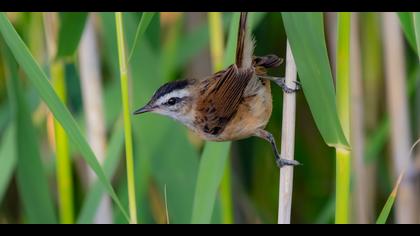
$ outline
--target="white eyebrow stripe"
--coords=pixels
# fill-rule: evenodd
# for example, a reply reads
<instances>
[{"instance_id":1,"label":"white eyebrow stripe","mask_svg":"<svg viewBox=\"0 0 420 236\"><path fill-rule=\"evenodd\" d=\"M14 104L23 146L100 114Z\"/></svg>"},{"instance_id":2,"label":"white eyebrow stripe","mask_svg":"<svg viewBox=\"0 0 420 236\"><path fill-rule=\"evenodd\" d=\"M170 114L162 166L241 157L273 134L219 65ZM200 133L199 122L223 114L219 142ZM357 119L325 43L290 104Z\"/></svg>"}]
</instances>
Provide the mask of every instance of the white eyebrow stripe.
<instances>
[{"instance_id":1,"label":"white eyebrow stripe","mask_svg":"<svg viewBox=\"0 0 420 236\"><path fill-rule=\"evenodd\" d=\"M161 104L165 102L171 98L173 97L177 97L181 98L187 96L188 94L187 90L183 89L181 90L176 90L169 93L163 96L158 99L157 104Z\"/></svg>"}]
</instances>

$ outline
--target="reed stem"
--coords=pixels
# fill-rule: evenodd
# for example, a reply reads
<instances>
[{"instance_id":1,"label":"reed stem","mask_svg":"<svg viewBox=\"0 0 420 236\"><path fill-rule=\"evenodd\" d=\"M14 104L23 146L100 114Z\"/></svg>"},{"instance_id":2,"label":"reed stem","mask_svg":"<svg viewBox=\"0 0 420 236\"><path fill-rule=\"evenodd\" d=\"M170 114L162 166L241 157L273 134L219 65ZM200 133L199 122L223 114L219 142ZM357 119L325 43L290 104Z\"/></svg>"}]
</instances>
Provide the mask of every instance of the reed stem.
<instances>
[{"instance_id":1,"label":"reed stem","mask_svg":"<svg viewBox=\"0 0 420 236\"><path fill-rule=\"evenodd\" d=\"M137 214L136 201L135 190L134 167L133 154L132 139L131 116L129 102L128 78L125 47L125 42L124 35L122 13L120 12L115 13L116 27L118 50L121 84L121 91L123 107L123 113L125 136L126 160L127 176L128 192L129 208L130 220L130 224L137 224Z\"/></svg>"},{"instance_id":2,"label":"reed stem","mask_svg":"<svg viewBox=\"0 0 420 236\"><path fill-rule=\"evenodd\" d=\"M355 222L363 224L372 223L371 213L373 209L372 205L370 203L370 189L368 188L371 184L371 175L368 173L373 169L368 167L364 157L365 142L364 123L364 103L363 84L361 66L361 59L359 35L359 26L358 21L359 17L359 13L353 13L351 21L351 78L350 82L351 88L351 137L353 162L354 176L354 189L353 194L354 198L353 202L355 206L354 217Z\"/></svg>"},{"instance_id":3,"label":"reed stem","mask_svg":"<svg viewBox=\"0 0 420 236\"><path fill-rule=\"evenodd\" d=\"M344 12L342 13L338 13L337 37L336 76L336 84L337 108L341 125L347 140L350 140L350 31L351 13ZM336 206L335 223L341 224L345 224L349 223L350 209L350 187L351 165L351 151L338 147L336 149Z\"/></svg>"},{"instance_id":4,"label":"reed stem","mask_svg":"<svg viewBox=\"0 0 420 236\"><path fill-rule=\"evenodd\" d=\"M382 19L384 47L385 70L386 74L385 78L388 110L390 115L392 154L394 174L396 180L399 174L403 172L406 165L411 165L409 158L411 139L408 104L406 92L406 69L404 51L404 43L403 36L401 31L396 13L387 12L382 14ZM396 223L416 223L416 207L418 200L416 193L415 186L413 181L403 181L401 184L398 197L396 200Z\"/></svg>"},{"instance_id":5,"label":"reed stem","mask_svg":"<svg viewBox=\"0 0 420 236\"><path fill-rule=\"evenodd\" d=\"M71 166L72 166L69 153L68 140L66 133L58 121L54 119L55 141L57 162L56 163L56 169L59 197L59 208L60 222L63 224L70 224L74 223L74 209L73 188L73 184ZM51 74L53 86L57 94L64 104L67 99L66 92L64 66L62 62L58 61L51 64Z\"/></svg>"},{"instance_id":6,"label":"reed stem","mask_svg":"<svg viewBox=\"0 0 420 236\"><path fill-rule=\"evenodd\" d=\"M79 61L81 88L83 105L86 123L86 129L88 141L100 163L103 164L105 160L106 144L106 130L104 118L105 117L102 99L103 95L102 88L102 79L96 35L95 33L93 13L91 13L87 20L84 32L81 39L79 49ZM104 194L101 198L94 222L100 224L108 224L112 223L112 214L111 199ZM89 184L93 184L97 178L94 172L88 167L88 180Z\"/></svg>"},{"instance_id":7,"label":"reed stem","mask_svg":"<svg viewBox=\"0 0 420 236\"><path fill-rule=\"evenodd\" d=\"M296 93L284 93L283 102L282 134L281 147L281 157L285 159L294 160L295 131L296 109ZM279 224L290 224L293 187L293 167L285 166L280 170L279 191L279 198L278 221ZM293 88L297 79L297 69L290 46L287 40L286 59L286 73L285 80L287 86Z\"/></svg>"}]
</instances>

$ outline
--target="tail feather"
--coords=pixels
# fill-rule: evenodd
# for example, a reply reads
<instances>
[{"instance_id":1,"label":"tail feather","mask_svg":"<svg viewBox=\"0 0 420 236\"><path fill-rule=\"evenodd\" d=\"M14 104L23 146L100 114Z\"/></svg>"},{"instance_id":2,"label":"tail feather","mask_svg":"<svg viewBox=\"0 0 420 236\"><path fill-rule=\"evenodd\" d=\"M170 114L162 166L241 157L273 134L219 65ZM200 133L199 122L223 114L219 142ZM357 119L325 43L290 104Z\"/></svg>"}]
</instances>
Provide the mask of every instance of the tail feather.
<instances>
[{"instance_id":1,"label":"tail feather","mask_svg":"<svg viewBox=\"0 0 420 236\"><path fill-rule=\"evenodd\" d=\"M238 33L237 45L236 56L236 64L238 68L248 68L252 66L252 59L254 48L254 42L251 36L248 26L247 20L248 13L246 12L241 12Z\"/></svg>"}]
</instances>

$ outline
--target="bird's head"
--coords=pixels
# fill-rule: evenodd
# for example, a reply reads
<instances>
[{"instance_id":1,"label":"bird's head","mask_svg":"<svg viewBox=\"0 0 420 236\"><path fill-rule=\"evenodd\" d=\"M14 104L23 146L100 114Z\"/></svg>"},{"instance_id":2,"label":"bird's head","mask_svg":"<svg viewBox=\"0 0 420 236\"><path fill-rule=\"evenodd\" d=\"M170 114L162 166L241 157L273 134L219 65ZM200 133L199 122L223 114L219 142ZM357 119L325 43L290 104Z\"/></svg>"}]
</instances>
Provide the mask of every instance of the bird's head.
<instances>
[{"instance_id":1,"label":"bird's head","mask_svg":"<svg viewBox=\"0 0 420 236\"><path fill-rule=\"evenodd\" d=\"M177 80L175 81L169 82L161 86L154 94L150 100L146 105L139 109L134 112L135 115L144 113L151 112L159 114L170 117L183 123L188 124L192 121L191 112L194 102L194 95L193 90L196 80Z\"/></svg>"}]
</instances>

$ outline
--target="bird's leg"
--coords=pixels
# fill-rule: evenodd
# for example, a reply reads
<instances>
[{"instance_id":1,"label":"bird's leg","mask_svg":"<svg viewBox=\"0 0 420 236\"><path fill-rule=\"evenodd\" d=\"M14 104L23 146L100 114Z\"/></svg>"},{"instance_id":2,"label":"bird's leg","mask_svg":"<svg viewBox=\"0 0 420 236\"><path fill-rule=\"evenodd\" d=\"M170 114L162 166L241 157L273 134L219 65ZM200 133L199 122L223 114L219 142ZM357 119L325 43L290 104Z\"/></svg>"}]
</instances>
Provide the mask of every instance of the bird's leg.
<instances>
[{"instance_id":1,"label":"bird's leg","mask_svg":"<svg viewBox=\"0 0 420 236\"><path fill-rule=\"evenodd\" d=\"M300 83L297 81L293 81L295 84L295 88L291 88L287 86L285 82L285 78L283 77L276 77L264 75L258 75L258 77L263 79L267 79L274 82L283 89L284 92L288 93L292 93L297 91L300 90Z\"/></svg>"},{"instance_id":2,"label":"bird's leg","mask_svg":"<svg viewBox=\"0 0 420 236\"><path fill-rule=\"evenodd\" d=\"M294 160L290 160L281 158L276 145L275 140L272 134L267 131L262 129L258 129L255 133L254 136L261 138L267 141L271 144L273 152L274 152L276 162L280 169L281 168L284 166L295 166L300 165L300 163Z\"/></svg>"}]
</instances>

